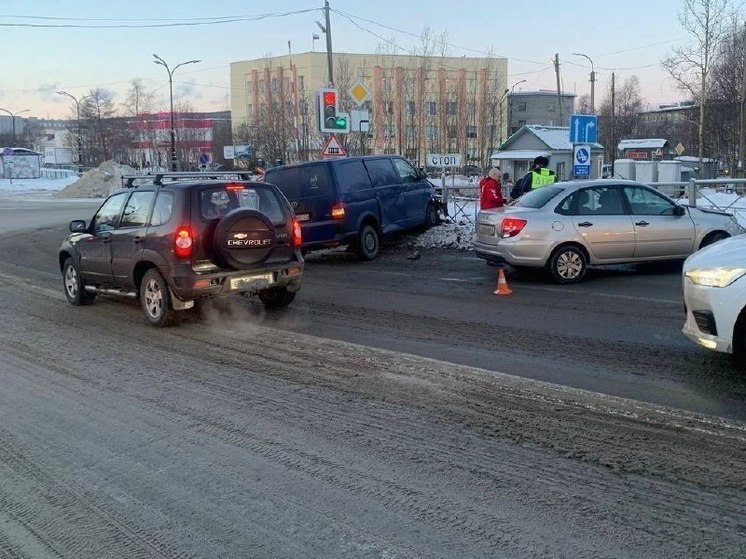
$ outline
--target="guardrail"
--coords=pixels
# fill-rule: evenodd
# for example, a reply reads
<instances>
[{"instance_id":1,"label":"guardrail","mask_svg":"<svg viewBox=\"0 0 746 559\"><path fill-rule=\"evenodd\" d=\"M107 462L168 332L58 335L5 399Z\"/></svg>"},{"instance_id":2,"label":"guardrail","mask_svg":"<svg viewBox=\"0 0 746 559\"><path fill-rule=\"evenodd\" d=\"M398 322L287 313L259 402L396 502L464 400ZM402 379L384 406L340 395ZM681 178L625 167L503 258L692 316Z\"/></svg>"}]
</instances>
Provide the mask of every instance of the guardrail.
<instances>
[{"instance_id":1,"label":"guardrail","mask_svg":"<svg viewBox=\"0 0 746 559\"><path fill-rule=\"evenodd\" d=\"M41 168L41 175L43 178L54 179L58 179L71 177L75 177L79 176L78 172L74 170L68 169Z\"/></svg>"}]
</instances>

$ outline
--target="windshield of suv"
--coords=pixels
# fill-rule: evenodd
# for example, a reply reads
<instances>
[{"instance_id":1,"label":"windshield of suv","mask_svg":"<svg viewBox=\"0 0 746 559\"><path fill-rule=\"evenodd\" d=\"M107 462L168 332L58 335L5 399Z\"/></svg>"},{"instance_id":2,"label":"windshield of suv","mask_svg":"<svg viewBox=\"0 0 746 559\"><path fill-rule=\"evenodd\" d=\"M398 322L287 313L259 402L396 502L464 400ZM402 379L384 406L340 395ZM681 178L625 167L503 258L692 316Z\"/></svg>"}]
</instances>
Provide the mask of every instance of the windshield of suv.
<instances>
[{"instance_id":1,"label":"windshield of suv","mask_svg":"<svg viewBox=\"0 0 746 559\"><path fill-rule=\"evenodd\" d=\"M539 208L543 207L552 199L564 191L564 187L556 185L551 186L546 186L532 190L524 195L516 201L513 205L518 207Z\"/></svg>"},{"instance_id":2,"label":"windshield of suv","mask_svg":"<svg viewBox=\"0 0 746 559\"><path fill-rule=\"evenodd\" d=\"M238 208L247 208L256 210L266 215L272 223L278 225L284 223L286 217L276 194L271 188L261 186L230 183L228 184L220 184L205 188L199 192L201 216L205 219L219 219L231 211Z\"/></svg>"}]
</instances>

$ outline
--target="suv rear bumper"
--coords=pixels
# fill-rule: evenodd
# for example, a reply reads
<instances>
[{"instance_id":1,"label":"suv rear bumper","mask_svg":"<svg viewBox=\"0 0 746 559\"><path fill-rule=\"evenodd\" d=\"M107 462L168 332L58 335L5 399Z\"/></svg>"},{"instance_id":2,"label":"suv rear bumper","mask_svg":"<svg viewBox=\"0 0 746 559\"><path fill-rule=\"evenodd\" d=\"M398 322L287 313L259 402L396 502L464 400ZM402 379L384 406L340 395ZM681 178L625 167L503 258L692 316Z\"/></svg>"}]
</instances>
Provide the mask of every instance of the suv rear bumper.
<instances>
[{"instance_id":1,"label":"suv rear bumper","mask_svg":"<svg viewBox=\"0 0 746 559\"><path fill-rule=\"evenodd\" d=\"M300 289L303 270L303 263L298 262L272 267L263 267L259 270L237 270L228 272L224 271L213 273L195 273L190 265L176 266L164 271L164 277L169 278L169 284L175 296L184 301L192 300L207 296L223 296L242 293L253 294L270 287L286 287L291 291L296 291ZM232 280L244 279L240 286L232 286Z\"/></svg>"}]
</instances>

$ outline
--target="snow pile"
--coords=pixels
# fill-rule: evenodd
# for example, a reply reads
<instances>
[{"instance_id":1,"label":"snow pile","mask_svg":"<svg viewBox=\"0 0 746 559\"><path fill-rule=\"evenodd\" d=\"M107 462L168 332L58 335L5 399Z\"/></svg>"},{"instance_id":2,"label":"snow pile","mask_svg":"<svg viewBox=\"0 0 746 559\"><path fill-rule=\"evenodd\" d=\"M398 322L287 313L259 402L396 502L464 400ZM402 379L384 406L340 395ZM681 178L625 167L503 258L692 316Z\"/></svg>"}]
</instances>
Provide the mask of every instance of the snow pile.
<instances>
[{"instance_id":1,"label":"snow pile","mask_svg":"<svg viewBox=\"0 0 746 559\"><path fill-rule=\"evenodd\" d=\"M414 239L414 247L419 248L449 248L461 250L473 250L473 241L475 229L473 224L468 222L461 222L459 223L444 223L428 230Z\"/></svg>"},{"instance_id":2,"label":"snow pile","mask_svg":"<svg viewBox=\"0 0 746 559\"><path fill-rule=\"evenodd\" d=\"M135 169L125 165L121 165L111 161L106 161L98 167L86 172L75 182L55 195L57 197L80 198L101 198L106 197L116 189L121 187L121 176L125 174L132 174L136 173Z\"/></svg>"}]
</instances>

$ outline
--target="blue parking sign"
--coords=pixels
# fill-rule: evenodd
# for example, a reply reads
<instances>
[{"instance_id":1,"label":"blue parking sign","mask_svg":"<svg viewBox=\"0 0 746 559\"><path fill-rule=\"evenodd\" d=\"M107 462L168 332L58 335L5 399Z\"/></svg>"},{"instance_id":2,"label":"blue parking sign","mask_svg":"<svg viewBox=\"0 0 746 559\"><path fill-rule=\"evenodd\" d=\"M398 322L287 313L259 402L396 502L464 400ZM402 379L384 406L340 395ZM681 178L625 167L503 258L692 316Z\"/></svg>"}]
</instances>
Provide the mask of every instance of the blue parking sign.
<instances>
[{"instance_id":1,"label":"blue parking sign","mask_svg":"<svg viewBox=\"0 0 746 559\"><path fill-rule=\"evenodd\" d=\"M209 162L209 156L208 154L204 152L200 154L199 159L199 164L202 166L206 166Z\"/></svg>"},{"instance_id":2,"label":"blue parking sign","mask_svg":"<svg viewBox=\"0 0 746 559\"><path fill-rule=\"evenodd\" d=\"M574 146L573 155L573 175L576 177L587 177L590 175L591 161L591 145L579 144Z\"/></svg>"}]
</instances>

